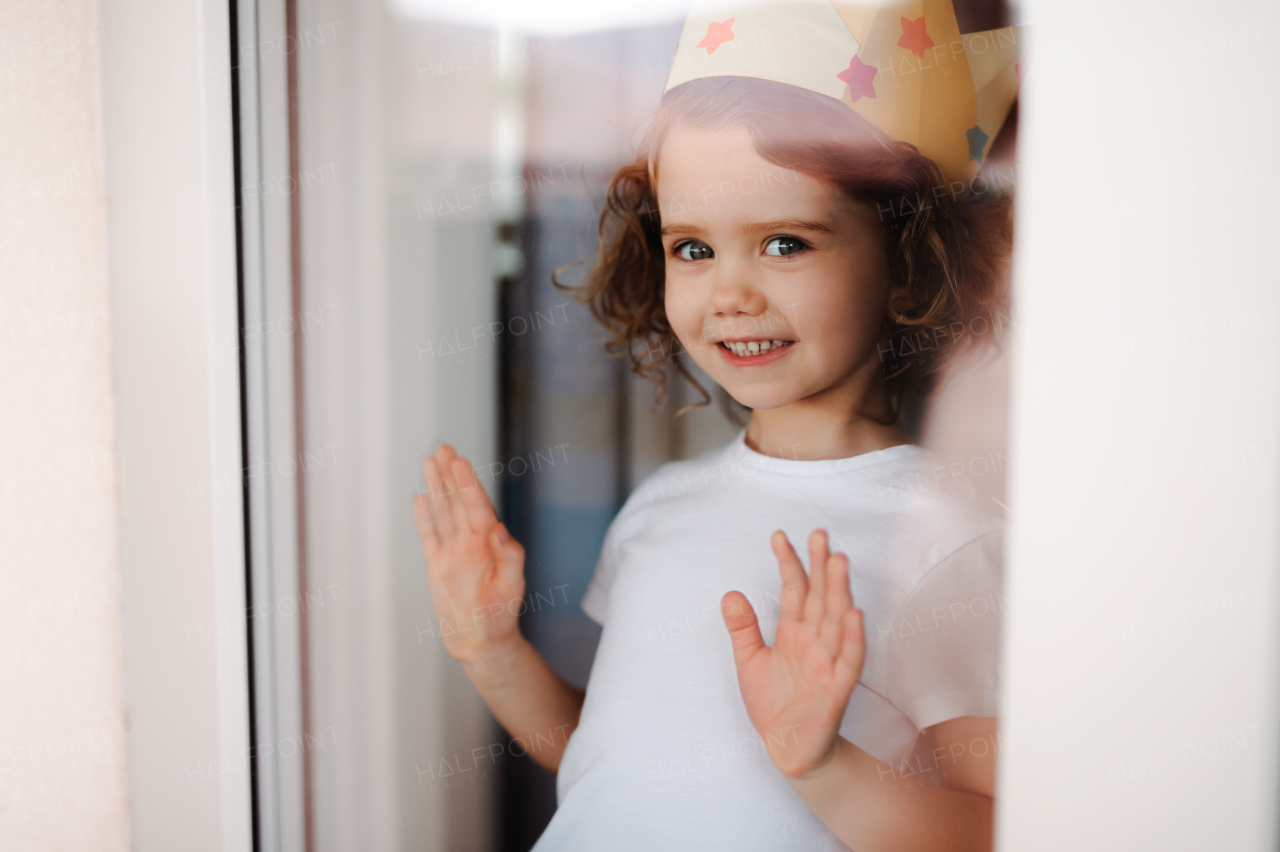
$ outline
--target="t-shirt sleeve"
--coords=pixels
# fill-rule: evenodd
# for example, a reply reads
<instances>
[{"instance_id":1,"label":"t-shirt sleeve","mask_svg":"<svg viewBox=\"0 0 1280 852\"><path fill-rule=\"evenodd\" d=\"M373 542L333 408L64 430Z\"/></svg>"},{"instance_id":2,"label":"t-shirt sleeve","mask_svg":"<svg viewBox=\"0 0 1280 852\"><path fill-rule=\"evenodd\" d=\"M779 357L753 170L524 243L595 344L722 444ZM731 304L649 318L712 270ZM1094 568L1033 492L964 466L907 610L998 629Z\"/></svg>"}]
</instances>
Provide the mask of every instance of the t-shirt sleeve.
<instances>
[{"instance_id":1,"label":"t-shirt sleeve","mask_svg":"<svg viewBox=\"0 0 1280 852\"><path fill-rule=\"evenodd\" d=\"M603 626L607 610L608 598L617 569L618 520L616 518L607 531L595 570L582 599L581 606L584 612L597 623Z\"/></svg>"},{"instance_id":2,"label":"t-shirt sleeve","mask_svg":"<svg viewBox=\"0 0 1280 852\"><path fill-rule=\"evenodd\" d=\"M941 561L921 580L894 619L892 644L888 654L887 697L920 729L960 716L996 717L998 713L1000 638L1004 597L1002 593L1003 531L995 531L974 539Z\"/></svg>"}]
</instances>

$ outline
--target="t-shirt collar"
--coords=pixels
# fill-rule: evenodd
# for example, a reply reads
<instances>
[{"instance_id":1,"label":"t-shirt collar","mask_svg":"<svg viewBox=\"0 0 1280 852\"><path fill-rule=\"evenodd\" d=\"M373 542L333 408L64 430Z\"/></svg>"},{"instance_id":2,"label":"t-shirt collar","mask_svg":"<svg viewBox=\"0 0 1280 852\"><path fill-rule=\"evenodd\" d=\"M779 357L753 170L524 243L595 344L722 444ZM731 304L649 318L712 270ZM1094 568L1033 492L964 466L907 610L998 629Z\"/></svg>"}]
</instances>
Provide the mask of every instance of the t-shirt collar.
<instances>
[{"instance_id":1,"label":"t-shirt collar","mask_svg":"<svg viewBox=\"0 0 1280 852\"><path fill-rule=\"evenodd\" d=\"M769 472L789 475L808 476L833 474L914 456L924 452L920 447L908 443L838 459L806 460L780 458L764 455L750 448L745 441L746 429L743 429L726 449L728 456L740 464Z\"/></svg>"}]
</instances>

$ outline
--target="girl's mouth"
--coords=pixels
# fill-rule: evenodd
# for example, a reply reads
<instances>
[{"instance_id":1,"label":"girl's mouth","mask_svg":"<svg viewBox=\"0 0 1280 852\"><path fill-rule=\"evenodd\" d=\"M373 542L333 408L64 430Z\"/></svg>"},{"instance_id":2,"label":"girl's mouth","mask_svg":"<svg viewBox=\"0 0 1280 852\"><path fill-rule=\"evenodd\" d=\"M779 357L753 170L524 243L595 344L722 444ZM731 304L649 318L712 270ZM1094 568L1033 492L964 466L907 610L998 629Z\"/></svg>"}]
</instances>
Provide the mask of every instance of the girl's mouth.
<instances>
[{"instance_id":1,"label":"girl's mouth","mask_svg":"<svg viewBox=\"0 0 1280 852\"><path fill-rule=\"evenodd\" d=\"M728 361L736 366L761 365L775 361L785 355L795 341L778 339L754 339L737 341L722 340L717 342L717 347Z\"/></svg>"}]
</instances>

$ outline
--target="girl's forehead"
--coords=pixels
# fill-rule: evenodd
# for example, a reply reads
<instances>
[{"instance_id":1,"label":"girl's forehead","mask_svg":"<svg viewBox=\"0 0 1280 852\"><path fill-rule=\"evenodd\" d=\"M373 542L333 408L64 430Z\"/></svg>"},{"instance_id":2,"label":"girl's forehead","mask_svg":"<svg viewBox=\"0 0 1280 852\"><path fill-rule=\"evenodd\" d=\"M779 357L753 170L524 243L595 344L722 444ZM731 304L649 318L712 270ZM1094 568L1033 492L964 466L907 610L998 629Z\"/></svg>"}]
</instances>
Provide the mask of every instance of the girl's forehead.
<instances>
[{"instance_id":1,"label":"girl's forehead","mask_svg":"<svg viewBox=\"0 0 1280 852\"><path fill-rule=\"evenodd\" d=\"M673 129L659 150L655 169L657 174L656 192L663 223L752 220L769 221L784 218L836 215L847 206L841 193L828 183L814 178L793 167L779 165L765 159L756 151L746 130L739 128L711 131L678 127Z\"/></svg>"},{"instance_id":2,"label":"girl's forehead","mask_svg":"<svg viewBox=\"0 0 1280 852\"><path fill-rule=\"evenodd\" d=\"M668 131L655 157L655 166L659 180L676 181L698 177L712 172L757 171L770 164L756 151L746 128L732 126L711 130L677 124Z\"/></svg>"}]
</instances>

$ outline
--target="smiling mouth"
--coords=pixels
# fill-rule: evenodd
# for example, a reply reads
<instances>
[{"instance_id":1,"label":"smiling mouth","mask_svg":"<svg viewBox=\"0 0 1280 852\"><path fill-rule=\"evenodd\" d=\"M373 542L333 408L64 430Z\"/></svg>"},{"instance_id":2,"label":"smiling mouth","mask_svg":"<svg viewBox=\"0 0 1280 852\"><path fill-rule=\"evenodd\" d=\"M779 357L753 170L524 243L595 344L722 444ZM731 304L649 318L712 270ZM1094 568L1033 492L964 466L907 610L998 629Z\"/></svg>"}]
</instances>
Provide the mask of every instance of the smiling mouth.
<instances>
[{"instance_id":1,"label":"smiling mouth","mask_svg":"<svg viewBox=\"0 0 1280 852\"><path fill-rule=\"evenodd\" d=\"M721 340L716 344L730 354L745 358L756 357L791 346L795 341L775 339L771 340L762 339L760 340L738 341Z\"/></svg>"}]
</instances>

